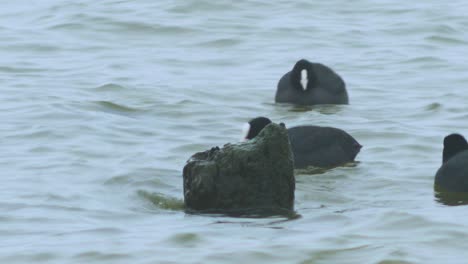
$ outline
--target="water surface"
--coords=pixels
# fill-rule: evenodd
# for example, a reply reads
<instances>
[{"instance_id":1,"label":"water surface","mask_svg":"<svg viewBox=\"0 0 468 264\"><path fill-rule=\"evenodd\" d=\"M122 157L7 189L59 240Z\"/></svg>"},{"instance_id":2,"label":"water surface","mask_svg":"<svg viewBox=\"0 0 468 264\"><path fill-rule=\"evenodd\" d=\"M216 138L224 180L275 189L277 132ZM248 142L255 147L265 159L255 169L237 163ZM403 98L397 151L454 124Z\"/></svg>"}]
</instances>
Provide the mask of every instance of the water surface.
<instances>
[{"instance_id":1,"label":"water surface","mask_svg":"<svg viewBox=\"0 0 468 264\"><path fill-rule=\"evenodd\" d=\"M463 1L442 2L374 1L328 1L321 3L302 1L133 1L17 1L3 3L0 12L0 133L2 180L0 191L0 263L389 263L463 263L468 256L463 239L468 235L467 206L448 206L437 201L433 189L434 175L441 162L442 138L450 132L468 135L467 70L465 55L468 48L468 4ZM260 114L290 126L308 124L338 127L353 135L364 147L357 158L357 165L337 168L320 173L297 172L295 210L301 216L295 220L277 217L255 219L185 214L182 209L182 169L187 159L195 152L238 140L243 122ZM340 74L347 84L351 105L297 108L273 103L277 80L301 58L326 64Z\"/></svg>"}]
</instances>

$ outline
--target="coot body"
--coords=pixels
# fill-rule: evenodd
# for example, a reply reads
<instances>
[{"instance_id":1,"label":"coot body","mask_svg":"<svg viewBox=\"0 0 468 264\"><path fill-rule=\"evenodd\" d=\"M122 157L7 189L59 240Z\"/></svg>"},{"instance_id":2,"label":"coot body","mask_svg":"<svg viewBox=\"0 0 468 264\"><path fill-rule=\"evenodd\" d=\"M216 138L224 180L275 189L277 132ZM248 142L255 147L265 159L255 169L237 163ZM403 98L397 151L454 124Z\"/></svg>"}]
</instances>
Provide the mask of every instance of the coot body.
<instances>
[{"instance_id":1,"label":"coot body","mask_svg":"<svg viewBox=\"0 0 468 264\"><path fill-rule=\"evenodd\" d=\"M289 103L301 105L332 104L348 104L349 102L348 95L346 90L345 83L341 77L330 68L320 63L312 63L304 59L302 59L295 64L292 70L282 76L278 83L275 98L275 102L282 103Z\"/></svg>"},{"instance_id":2,"label":"coot body","mask_svg":"<svg viewBox=\"0 0 468 264\"><path fill-rule=\"evenodd\" d=\"M296 169L305 168L309 166L322 167L335 167L350 162L354 161L362 146L350 135L341 129L331 127L309 126L296 126L288 129L288 134L294 158L294 166ZM267 125L271 122L267 117L258 117L249 121L247 125L244 129L244 139L252 139Z\"/></svg>"},{"instance_id":3,"label":"coot body","mask_svg":"<svg viewBox=\"0 0 468 264\"><path fill-rule=\"evenodd\" d=\"M451 192L468 192L468 143L464 137L458 134L452 134L444 137L443 162L435 176L435 185L439 190Z\"/></svg>"}]
</instances>

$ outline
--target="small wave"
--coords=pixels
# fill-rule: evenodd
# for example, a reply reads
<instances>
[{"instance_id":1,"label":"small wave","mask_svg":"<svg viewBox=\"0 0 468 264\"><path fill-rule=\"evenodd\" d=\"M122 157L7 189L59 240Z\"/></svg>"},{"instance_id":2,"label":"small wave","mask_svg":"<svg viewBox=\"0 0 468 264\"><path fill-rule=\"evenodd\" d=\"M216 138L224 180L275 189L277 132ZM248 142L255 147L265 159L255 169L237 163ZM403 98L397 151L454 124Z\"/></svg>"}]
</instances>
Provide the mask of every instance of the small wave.
<instances>
[{"instance_id":1,"label":"small wave","mask_svg":"<svg viewBox=\"0 0 468 264\"><path fill-rule=\"evenodd\" d=\"M98 228L86 229L74 231L69 231L58 233L54 236L61 236L73 234L92 234L111 235L115 235L124 233L124 230L119 228L105 227L103 228Z\"/></svg>"},{"instance_id":2,"label":"small wave","mask_svg":"<svg viewBox=\"0 0 468 264\"><path fill-rule=\"evenodd\" d=\"M119 176L116 176L109 179L104 182L105 185L126 185L131 183L132 181L132 177L127 175L123 175Z\"/></svg>"},{"instance_id":3,"label":"small wave","mask_svg":"<svg viewBox=\"0 0 468 264\"><path fill-rule=\"evenodd\" d=\"M39 139L43 139L61 137L56 132L51 129L42 128L38 128L34 130L20 131L19 131L14 134L12 134L5 137L7 138L20 138Z\"/></svg>"},{"instance_id":4,"label":"small wave","mask_svg":"<svg viewBox=\"0 0 468 264\"><path fill-rule=\"evenodd\" d=\"M126 87L116 84L112 83L108 83L94 88L95 91L121 91L126 89Z\"/></svg>"},{"instance_id":5,"label":"small wave","mask_svg":"<svg viewBox=\"0 0 468 264\"><path fill-rule=\"evenodd\" d=\"M159 33L178 33L183 32L187 29L186 28L175 26L152 25L146 23L136 22L124 21L126 22L118 21L113 21L108 24L119 29L120 30L122 30L134 33L150 33L154 34Z\"/></svg>"},{"instance_id":6,"label":"small wave","mask_svg":"<svg viewBox=\"0 0 468 264\"><path fill-rule=\"evenodd\" d=\"M187 143L189 144L185 144L172 148L170 151L174 153L182 152L183 153L189 152L194 152L199 151L210 148L210 147L205 144L197 143Z\"/></svg>"},{"instance_id":7,"label":"small wave","mask_svg":"<svg viewBox=\"0 0 468 264\"><path fill-rule=\"evenodd\" d=\"M130 107L112 102L108 101L96 101L95 104L103 108L103 110L112 112L131 113L139 112L141 110L134 108Z\"/></svg>"},{"instance_id":8,"label":"small wave","mask_svg":"<svg viewBox=\"0 0 468 264\"><path fill-rule=\"evenodd\" d=\"M171 185L166 184L166 183L159 179L157 179L153 177L150 179L145 180L140 178L147 178L149 177L144 177L144 175L138 175L138 180L135 180L135 176L137 176L138 172L134 175L122 175L113 177L109 179L104 182L105 185L114 186L119 186L124 185L122 186L130 185L136 187L145 187L152 186L156 188L167 187L171 187Z\"/></svg>"},{"instance_id":9,"label":"small wave","mask_svg":"<svg viewBox=\"0 0 468 264\"><path fill-rule=\"evenodd\" d=\"M7 262L11 262L20 261L22 262L29 263L46 262L54 260L58 258L58 255L52 253L42 252L40 253L28 253L18 254L9 258L11 260Z\"/></svg>"},{"instance_id":10,"label":"small wave","mask_svg":"<svg viewBox=\"0 0 468 264\"><path fill-rule=\"evenodd\" d=\"M123 185L142 186L160 188L171 187L173 186L169 184L161 177L167 177L172 178L176 175L178 175L181 173L177 170L171 170L159 168L158 169L150 168L139 168L139 169L123 174L114 176L108 179L103 183L106 185Z\"/></svg>"},{"instance_id":11,"label":"small wave","mask_svg":"<svg viewBox=\"0 0 468 264\"><path fill-rule=\"evenodd\" d=\"M430 104L426 106L425 105L425 110L428 111L434 111L438 110L442 108L442 104L435 102Z\"/></svg>"},{"instance_id":12,"label":"small wave","mask_svg":"<svg viewBox=\"0 0 468 264\"><path fill-rule=\"evenodd\" d=\"M102 16L94 16L87 13L78 13L69 18L75 22L60 23L50 26L46 29L51 30L75 31L80 30L87 31L91 29L104 33L109 32L116 32L128 34L137 34L152 35L171 34L169 35L191 33L195 31L195 28L175 25L169 25L159 24L153 21L148 23L137 21L128 21L118 20L114 17Z\"/></svg>"},{"instance_id":13,"label":"small wave","mask_svg":"<svg viewBox=\"0 0 468 264\"><path fill-rule=\"evenodd\" d=\"M210 41L198 43L199 46L206 47L218 47L222 48L235 46L241 43L242 41L239 39L228 38L224 38L222 39L218 39Z\"/></svg>"},{"instance_id":14,"label":"small wave","mask_svg":"<svg viewBox=\"0 0 468 264\"><path fill-rule=\"evenodd\" d=\"M384 12L388 14L395 15L407 14L412 13L416 11L417 11L417 9L411 8L396 8L394 9L390 8L387 10L381 10ZM380 9L376 9L375 11L381 11Z\"/></svg>"},{"instance_id":15,"label":"small wave","mask_svg":"<svg viewBox=\"0 0 468 264\"><path fill-rule=\"evenodd\" d=\"M435 27L435 31L439 32L440 33L457 33L458 31L458 30L451 26L447 25L439 25Z\"/></svg>"},{"instance_id":16,"label":"small wave","mask_svg":"<svg viewBox=\"0 0 468 264\"><path fill-rule=\"evenodd\" d=\"M61 48L57 46L48 44L40 43L32 43L30 44L18 44L10 46L5 48L6 50L17 51L25 51L29 52L34 51L41 53L50 52L56 52L61 50Z\"/></svg>"},{"instance_id":17,"label":"small wave","mask_svg":"<svg viewBox=\"0 0 468 264\"><path fill-rule=\"evenodd\" d=\"M72 31L86 29L86 26L80 23L63 23L48 27L47 29L52 30L74 30Z\"/></svg>"},{"instance_id":18,"label":"small wave","mask_svg":"<svg viewBox=\"0 0 468 264\"><path fill-rule=\"evenodd\" d=\"M104 253L96 251L87 251L74 256L74 258L79 259L83 261L100 260L98 261L109 260L121 260L125 258L130 258L131 256L127 254L113 253Z\"/></svg>"},{"instance_id":19,"label":"small wave","mask_svg":"<svg viewBox=\"0 0 468 264\"><path fill-rule=\"evenodd\" d=\"M35 68L27 68L4 66L0 66L0 72L11 73L31 73L42 72L46 71L45 69Z\"/></svg>"},{"instance_id":20,"label":"small wave","mask_svg":"<svg viewBox=\"0 0 468 264\"><path fill-rule=\"evenodd\" d=\"M99 18L99 20L104 20L106 21L101 21L97 24L105 27L99 29L106 31L115 31L120 33L125 32L125 34L134 34L157 35L176 35L192 33L196 31L195 28L179 26L172 25L152 24L138 22L128 21L115 21L105 18Z\"/></svg>"},{"instance_id":21,"label":"small wave","mask_svg":"<svg viewBox=\"0 0 468 264\"><path fill-rule=\"evenodd\" d=\"M423 56L421 57L417 57L406 60L401 63L417 63L415 64L424 63L429 63L440 62L444 62L446 61L442 59L437 57L431 56Z\"/></svg>"},{"instance_id":22,"label":"small wave","mask_svg":"<svg viewBox=\"0 0 468 264\"><path fill-rule=\"evenodd\" d=\"M229 2L223 3L212 1L187 1L185 2L181 2L179 3L183 3L168 10L169 12L178 13L191 13L199 11L208 11L212 12L217 11L222 11L231 9L235 8L232 3Z\"/></svg>"},{"instance_id":23,"label":"small wave","mask_svg":"<svg viewBox=\"0 0 468 264\"><path fill-rule=\"evenodd\" d=\"M426 38L426 40L433 42L435 42L444 44L463 45L467 45L468 43L468 42L454 38L450 37L436 36L431 36Z\"/></svg>"}]
</instances>

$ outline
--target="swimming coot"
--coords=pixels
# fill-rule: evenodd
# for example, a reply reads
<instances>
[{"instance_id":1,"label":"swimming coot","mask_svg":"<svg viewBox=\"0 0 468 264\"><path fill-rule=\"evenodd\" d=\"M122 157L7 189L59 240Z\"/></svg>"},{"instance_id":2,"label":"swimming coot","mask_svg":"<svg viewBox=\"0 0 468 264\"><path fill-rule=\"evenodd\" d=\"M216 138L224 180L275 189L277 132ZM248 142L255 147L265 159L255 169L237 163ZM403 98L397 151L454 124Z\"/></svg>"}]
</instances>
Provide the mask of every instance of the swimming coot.
<instances>
[{"instance_id":1,"label":"swimming coot","mask_svg":"<svg viewBox=\"0 0 468 264\"><path fill-rule=\"evenodd\" d=\"M344 80L330 68L320 63L312 63L304 59L300 59L294 66L293 69L284 75L279 81L276 92L275 101L279 103L290 103L302 105L329 104L348 104L349 102Z\"/></svg>"},{"instance_id":2,"label":"swimming coot","mask_svg":"<svg viewBox=\"0 0 468 264\"><path fill-rule=\"evenodd\" d=\"M287 129L294 157L295 168L304 168L309 166L322 167L333 167L354 161L362 146L351 136L343 130L331 127L309 126L298 126ZM258 117L249 121L244 128L244 139L252 139L267 125L271 122L267 117Z\"/></svg>"},{"instance_id":3,"label":"swimming coot","mask_svg":"<svg viewBox=\"0 0 468 264\"><path fill-rule=\"evenodd\" d=\"M444 138L443 159L441 167L438 170L435 176L435 186L438 190L452 192L468 192L468 144L465 138L459 134L450 134Z\"/></svg>"}]
</instances>

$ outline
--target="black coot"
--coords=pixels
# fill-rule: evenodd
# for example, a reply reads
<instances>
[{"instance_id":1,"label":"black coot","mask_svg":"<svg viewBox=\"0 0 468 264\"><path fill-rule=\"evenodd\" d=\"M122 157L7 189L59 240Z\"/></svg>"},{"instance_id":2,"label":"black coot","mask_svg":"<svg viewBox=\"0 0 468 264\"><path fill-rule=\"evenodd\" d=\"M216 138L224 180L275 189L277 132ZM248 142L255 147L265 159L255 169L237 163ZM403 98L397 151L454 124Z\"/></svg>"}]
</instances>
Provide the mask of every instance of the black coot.
<instances>
[{"instance_id":1,"label":"black coot","mask_svg":"<svg viewBox=\"0 0 468 264\"><path fill-rule=\"evenodd\" d=\"M452 192L468 192L468 144L465 138L459 134L450 134L444 138L443 161L441 166L438 170L435 177L435 186L438 190Z\"/></svg>"},{"instance_id":2,"label":"black coot","mask_svg":"<svg viewBox=\"0 0 468 264\"><path fill-rule=\"evenodd\" d=\"M333 167L354 161L362 146L351 136L343 130L330 127L308 126L289 127L288 132L294 157L295 164L295 168L304 168L309 166L322 167ZM253 139L265 126L271 122L267 117L258 117L249 121L244 130L244 139Z\"/></svg>"},{"instance_id":3,"label":"black coot","mask_svg":"<svg viewBox=\"0 0 468 264\"><path fill-rule=\"evenodd\" d=\"M279 103L289 103L303 105L328 104L348 104L349 102L344 80L330 68L320 63L312 63L304 59L300 59L294 66L293 69L284 75L279 81L276 92L275 101Z\"/></svg>"}]
</instances>

